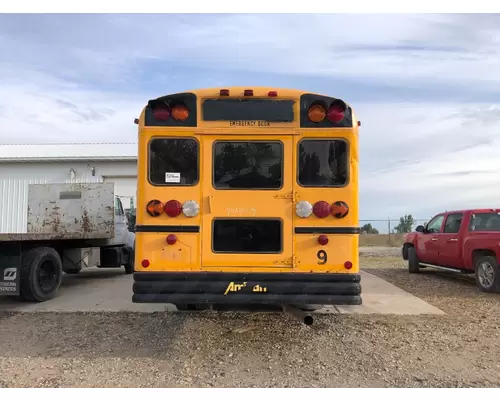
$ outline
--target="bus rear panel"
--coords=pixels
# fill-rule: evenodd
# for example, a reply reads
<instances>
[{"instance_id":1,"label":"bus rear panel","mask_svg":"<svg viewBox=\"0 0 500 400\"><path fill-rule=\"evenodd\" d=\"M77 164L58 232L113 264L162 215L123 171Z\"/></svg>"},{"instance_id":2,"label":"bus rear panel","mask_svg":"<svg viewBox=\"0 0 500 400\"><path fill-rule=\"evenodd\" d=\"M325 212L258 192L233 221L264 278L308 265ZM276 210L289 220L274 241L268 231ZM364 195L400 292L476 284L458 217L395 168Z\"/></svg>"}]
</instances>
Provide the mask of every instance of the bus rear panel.
<instances>
[{"instance_id":1,"label":"bus rear panel","mask_svg":"<svg viewBox=\"0 0 500 400\"><path fill-rule=\"evenodd\" d=\"M172 303L180 308L190 304L240 308L244 306L325 305L361 304L358 245L358 123L350 106L336 98L286 89L252 88L231 88L227 89L208 89L169 95L148 102L139 119L139 141L135 263L133 301L139 303Z\"/></svg>"}]
</instances>

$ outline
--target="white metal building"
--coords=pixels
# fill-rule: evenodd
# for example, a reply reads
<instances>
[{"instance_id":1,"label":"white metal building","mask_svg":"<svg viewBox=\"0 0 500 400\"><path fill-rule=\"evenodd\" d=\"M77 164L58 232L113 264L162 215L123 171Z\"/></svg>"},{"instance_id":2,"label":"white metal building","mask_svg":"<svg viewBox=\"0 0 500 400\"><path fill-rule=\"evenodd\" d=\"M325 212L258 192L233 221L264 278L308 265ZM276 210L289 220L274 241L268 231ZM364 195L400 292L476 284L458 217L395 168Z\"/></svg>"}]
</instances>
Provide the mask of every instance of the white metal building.
<instances>
[{"instance_id":1,"label":"white metal building","mask_svg":"<svg viewBox=\"0 0 500 400\"><path fill-rule=\"evenodd\" d=\"M21 233L26 225L24 210L26 209L28 184L38 183L101 182L115 182L115 194L123 196L122 201L125 208L129 207L130 202L129 197L133 198L135 204L137 173L137 143L86 143L82 144L0 145L0 233Z\"/></svg>"}]
</instances>

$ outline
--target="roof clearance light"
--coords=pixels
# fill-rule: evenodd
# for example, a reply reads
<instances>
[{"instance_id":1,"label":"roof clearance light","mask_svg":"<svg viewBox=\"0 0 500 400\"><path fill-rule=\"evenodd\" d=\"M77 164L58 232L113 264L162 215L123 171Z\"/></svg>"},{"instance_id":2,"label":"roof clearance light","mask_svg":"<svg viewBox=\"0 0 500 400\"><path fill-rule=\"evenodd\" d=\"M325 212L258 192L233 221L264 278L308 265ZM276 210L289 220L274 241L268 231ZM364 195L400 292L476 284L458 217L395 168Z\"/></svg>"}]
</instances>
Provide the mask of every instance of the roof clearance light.
<instances>
[{"instance_id":1,"label":"roof clearance light","mask_svg":"<svg viewBox=\"0 0 500 400\"><path fill-rule=\"evenodd\" d=\"M153 110L153 115L156 120L161 121L167 121L170 117L170 108L165 105L157 105Z\"/></svg>"},{"instance_id":2,"label":"roof clearance light","mask_svg":"<svg viewBox=\"0 0 500 400\"><path fill-rule=\"evenodd\" d=\"M330 122L335 123L337 123L343 120L345 116L345 112L346 108L344 104L340 102L334 102L330 107L328 110L327 114L327 118Z\"/></svg>"},{"instance_id":3,"label":"roof clearance light","mask_svg":"<svg viewBox=\"0 0 500 400\"><path fill-rule=\"evenodd\" d=\"M184 202L182 206L182 211L185 216L189 218L196 217L199 213L200 207L198 203L196 201L192 200L187 200L189 201Z\"/></svg>"},{"instance_id":4,"label":"roof clearance light","mask_svg":"<svg viewBox=\"0 0 500 400\"><path fill-rule=\"evenodd\" d=\"M339 218L339 219L343 218L347 216L349 212L349 208L347 204L343 201L337 201L332 204L331 209L331 213L335 218Z\"/></svg>"},{"instance_id":5,"label":"roof clearance light","mask_svg":"<svg viewBox=\"0 0 500 400\"><path fill-rule=\"evenodd\" d=\"M278 92L276 91L269 91L268 93L268 97L276 97L278 96Z\"/></svg>"},{"instance_id":6,"label":"roof clearance light","mask_svg":"<svg viewBox=\"0 0 500 400\"><path fill-rule=\"evenodd\" d=\"M314 204L313 208L313 212L316 217L321 218L326 218L330 213L330 204L324 201L319 201Z\"/></svg>"},{"instance_id":7,"label":"roof clearance light","mask_svg":"<svg viewBox=\"0 0 500 400\"><path fill-rule=\"evenodd\" d=\"M245 89L244 92L244 96L253 96L253 90L251 89Z\"/></svg>"},{"instance_id":8,"label":"roof clearance light","mask_svg":"<svg viewBox=\"0 0 500 400\"><path fill-rule=\"evenodd\" d=\"M296 208L296 215L301 218L305 218L309 217L312 213L313 209L313 206L307 201L301 201L297 203Z\"/></svg>"},{"instance_id":9,"label":"roof clearance light","mask_svg":"<svg viewBox=\"0 0 500 400\"><path fill-rule=\"evenodd\" d=\"M308 113L308 117L311 122L318 123L324 120L326 113L325 109L323 106L316 104L318 105L313 105L309 108Z\"/></svg>"},{"instance_id":10,"label":"roof clearance light","mask_svg":"<svg viewBox=\"0 0 500 400\"><path fill-rule=\"evenodd\" d=\"M179 201L175 200L170 200L164 205L164 210L167 215L172 218L179 216L182 212L182 205Z\"/></svg>"},{"instance_id":11,"label":"roof clearance light","mask_svg":"<svg viewBox=\"0 0 500 400\"><path fill-rule=\"evenodd\" d=\"M189 112L188 108L183 105L177 105L171 110L171 114L174 120L179 121L185 121L189 116Z\"/></svg>"},{"instance_id":12,"label":"roof clearance light","mask_svg":"<svg viewBox=\"0 0 500 400\"><path fill-rule=\"evenodd\" d=\"M150 201L149 201L146 207L146 210L149 215L153 217L157 217L157 216L161 215L164 209L164 206L162 202L158 200L152 200Z\"/></svg>"},{"instance_id":13,"label":"roof clearance light","mask_svg":"<svg viewBox=\"0 0 500 400\"><path fill-rule=\"evenodd\" d=\"M229 89L221 89L220 92L220 96L229 96L230 94L230 93Z\"/></svg>"}]
</instances>

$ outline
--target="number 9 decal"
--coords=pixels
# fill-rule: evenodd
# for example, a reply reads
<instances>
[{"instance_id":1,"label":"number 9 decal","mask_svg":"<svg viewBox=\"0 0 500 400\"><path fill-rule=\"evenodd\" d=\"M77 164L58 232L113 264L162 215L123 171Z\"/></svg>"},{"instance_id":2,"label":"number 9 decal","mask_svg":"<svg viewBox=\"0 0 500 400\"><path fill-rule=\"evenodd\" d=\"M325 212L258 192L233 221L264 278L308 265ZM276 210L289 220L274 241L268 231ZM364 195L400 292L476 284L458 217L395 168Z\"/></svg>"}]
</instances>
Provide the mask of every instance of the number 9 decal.
<instances>
[{"instance_id":1,"label":"number 9 decal","mask_svg":"<svg viewBox=\"0 0 500 400\"><path fill-rule=\"evenodd\" d=\"M327 263L327 254L325 250L319 250L317 253L318 262L316 262L320 265L323 265Z\"/></svg>"}]
</instances>

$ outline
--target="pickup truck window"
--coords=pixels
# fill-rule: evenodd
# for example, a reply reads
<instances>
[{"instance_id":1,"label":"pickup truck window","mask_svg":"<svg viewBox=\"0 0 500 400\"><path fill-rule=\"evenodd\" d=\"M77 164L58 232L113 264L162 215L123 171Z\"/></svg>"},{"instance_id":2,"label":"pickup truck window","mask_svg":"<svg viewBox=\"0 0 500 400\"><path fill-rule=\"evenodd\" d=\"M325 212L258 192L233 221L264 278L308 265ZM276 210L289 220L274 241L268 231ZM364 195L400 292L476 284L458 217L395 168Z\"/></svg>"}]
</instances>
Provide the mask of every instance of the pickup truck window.
<instances>
[{"instance_id":1,"label":"pickup truck window","mask_svg":"<svg viewBox=\"0 0 500 400\"><path fill-rule=\"evenodd\" d=\"M444 218L444 215L438 215L431 220L427 226L427 231L430 233L439 233L441 228L442 223Z\"/></svg>"},{"instance_id":2,"label":"pickup truck window","mask_svg":"<svg viewBox=\"0 0 500 400\"><path fill-rule=\"evenodd\" d=\"M449 214L446 220L445 226L444 229L444 233L458 233L462 222L463 217L463 213L456 213L452 214Z\"/></svg>"},{"instance_id":3,"label":"pickup truck window","mask_svg":"<svg viewBox=\"0 0 500 400\"><path fill-rule=\"evenodd\" d=\"M469 227L469 231L500 231L500 214L496 212L492 212L490 213L478 213L472 214L470 221Z\"/></svg>"}]
</instances>

